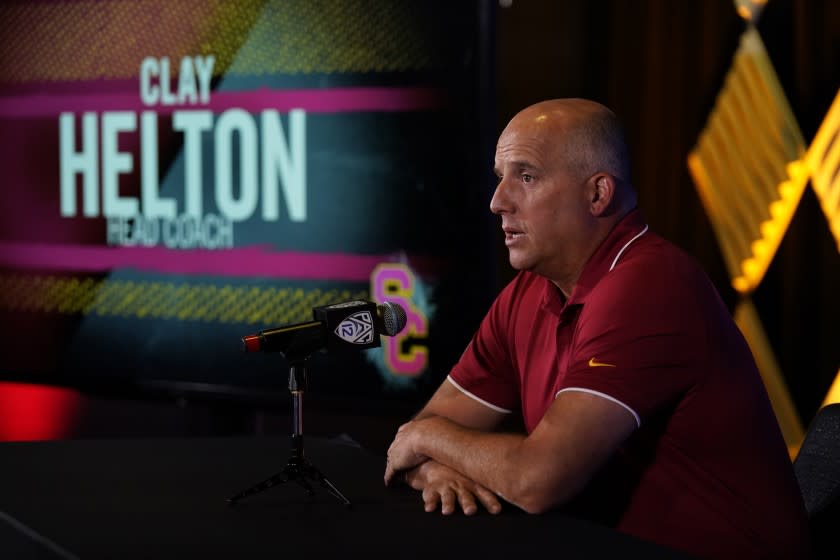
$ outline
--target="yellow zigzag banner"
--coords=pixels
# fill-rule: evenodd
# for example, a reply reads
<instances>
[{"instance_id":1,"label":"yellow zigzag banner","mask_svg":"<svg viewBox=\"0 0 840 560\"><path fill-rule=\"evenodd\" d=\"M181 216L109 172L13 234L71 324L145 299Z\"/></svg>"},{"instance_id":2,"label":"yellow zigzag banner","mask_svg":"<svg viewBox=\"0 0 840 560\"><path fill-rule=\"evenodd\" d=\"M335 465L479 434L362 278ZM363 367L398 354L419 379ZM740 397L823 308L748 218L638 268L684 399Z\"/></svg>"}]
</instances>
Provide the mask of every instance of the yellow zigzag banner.
<instances>
[{"instance_id":1,"label":"yellow zigzag banner","mask_svg":"<svg viewBox=\"0 0 840 560\"><path fill-rule=\"evenodd\" d=\"M721 245L722 252L735 289L745 294L754 290L764 276L797 207L807 181L807 169L799 160L805 152L803 139L758 32L751 26L744 34L722 91L695 148L688 156L688 166Z\"/></svg>"},{"instance_id":2,"label":"yellow zigzag banner","mask_svg":"<svg viewBox=\"0 0 840 560\"><path fill-rule=\"evenodd\" d=\"M744 297L735 310L735 318L754 354L786 442L794 455L801 442L804 431L758 316L748 296L760 283L780 244L810 178L840 250L840 93L834 101L810 147L806 150L803 138L759 34L752 24L748 24L721 92L695 147L688 156L688 167L716 234L733 286ZM839 372L823 404L840 401L840 376ZM736 2L739 13L750 22L754 17L746 12L756 7Z\"/></svg>"},{"instance_id":3,"label":"yellow zigzag banner","mask_svg":"<svg viewBox=\"0 0 840 560\"><path fill-rule=\"evenodd\" d=\"M830 229L836 241L840 254L840 90L839 90L810 147L805 159L811 175L811 184L819 199L822 209L828 220ZM840 368L823 402L822 406L840 401Z\"/></svg>"},{"instance_id":4,"label":"yellow zigzag banner","mask_svg":"<svg viewBox=\"0 0 840 560\"><path fill-rule=\"evenodd\" d=\"M811 173L811 185L816 193L823 211L828 221L828 226L837 244L837 252L840 253L840 89L837 93L811 145L805 158ZM840 401L840 368L838 368L836 377L823 401L822 406Z\"/></svg>"},{"instance_id":5,"label":"yellow zigzag banner","mask_svg":"<svg viewBox=\"0 0 840 560\"><path fill-rule=\"evenodd\" d=\"M811 184L819 199L822 208L829 222L830 229L836 241L840 253L840 90L836 96L807 153L805 160L811 175Z\"/></svg>"}]
</instances>

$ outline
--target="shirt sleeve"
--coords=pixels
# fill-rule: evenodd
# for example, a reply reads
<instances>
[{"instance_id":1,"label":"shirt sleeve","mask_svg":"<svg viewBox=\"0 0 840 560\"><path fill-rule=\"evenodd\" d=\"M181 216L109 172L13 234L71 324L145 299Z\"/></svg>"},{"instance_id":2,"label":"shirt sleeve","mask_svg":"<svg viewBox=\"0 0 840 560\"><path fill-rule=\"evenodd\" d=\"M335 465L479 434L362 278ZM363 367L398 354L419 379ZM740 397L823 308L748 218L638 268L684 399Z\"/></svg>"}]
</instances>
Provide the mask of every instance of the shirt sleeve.
<instances>
[{"instance_id":1,"label":"shirt sleeve","mask_svg":"<svg viewBox=\"0 0 840 560\"><path fill-rule=\"evenodd\" d=\"M703 345L702 306L690 286L698 287L698 280L674 274L673 270L651 271L651 267L636 267L625 269L618 268L601 280L603 284L582 307L567 373L558 385L556 394L565 391L585 391L601 395L627 408L635 417L638 425L664 408L677 403L696 381L698 366L703 363L702 349Z\"/></svg>"}]
</instances>

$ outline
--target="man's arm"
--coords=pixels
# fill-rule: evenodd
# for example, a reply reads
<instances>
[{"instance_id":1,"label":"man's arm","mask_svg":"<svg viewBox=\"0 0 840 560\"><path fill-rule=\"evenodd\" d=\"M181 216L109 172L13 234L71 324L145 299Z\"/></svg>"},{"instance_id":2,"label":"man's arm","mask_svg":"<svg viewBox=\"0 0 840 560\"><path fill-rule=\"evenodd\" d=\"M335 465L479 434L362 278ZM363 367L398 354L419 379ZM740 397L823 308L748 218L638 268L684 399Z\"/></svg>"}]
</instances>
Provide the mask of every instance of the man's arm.
<instances>
[{"instance_id":1,"label":"man's arm","mask_svg":"<svg viewBox=\"0 0 840 560\"><path fill-rule=\"evenodd\" d=\"M405 471L405 482L415 490L421 491L426 511L434 511L439 506L444 515L454 513L457 503L467 516L477 512L479 502L490 512L495 513L501 512L501 504L492 492L453 469L429 459ZM466 428L488 431L498 426L507 415L492 408L468 396L447 379L441 385L421 411L415 416L414 420L440 417Z\"/></svg>"},{"instance_id":2,"label":"man's arm","mask_svg":"<svg viewBox=\"0 0 840 560\"><path fill-rule=\"evenodd\" d=\"M530 513L539 513L566 501L582 490L591 477L637 427L635 417L623 406L600 396L578 391L565 391L557 397L531 435L490 433L474 427L467 427L440 416L429 416L409 422L400 428L389 450L389 461L384 476L387 485L399 471L411 468L429 459L446 465Z\"/></svg>"},{"instance_id":3,"label":"man's arm","mask_svg":"<svg viewBox=\"0 0 840 560\"><path fill-rule=\"evenodd\" d=\"M435 416L440 416L464 427L484 431L488 431L497 427L507 415L484 404L469 396L459 389L447 378L443 382L427 403L415 417L414 420L419 420Z\"/></svg>"}]
</instances>

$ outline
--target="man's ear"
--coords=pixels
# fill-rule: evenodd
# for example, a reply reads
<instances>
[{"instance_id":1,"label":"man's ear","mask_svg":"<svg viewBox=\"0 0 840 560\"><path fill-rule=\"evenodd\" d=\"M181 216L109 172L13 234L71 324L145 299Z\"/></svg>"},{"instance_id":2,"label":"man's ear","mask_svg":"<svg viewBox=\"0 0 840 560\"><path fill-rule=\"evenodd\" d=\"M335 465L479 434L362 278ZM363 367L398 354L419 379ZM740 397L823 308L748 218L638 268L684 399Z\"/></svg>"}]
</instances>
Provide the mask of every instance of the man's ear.
<instances>
[{"instance_id":1,"label":"man's ear","mask_svg":"<svg viewBox=\"0 0 840 560\"><path fill-rule=\"evenodd\" d=\"M599 173L590 178L591 185L590 190L591 195L590 202L590 211L592 215L597 217L607 214L614 197L616 189L616 183L614 178L608 174L604 173Z\"/></svg>"}]
</instances>

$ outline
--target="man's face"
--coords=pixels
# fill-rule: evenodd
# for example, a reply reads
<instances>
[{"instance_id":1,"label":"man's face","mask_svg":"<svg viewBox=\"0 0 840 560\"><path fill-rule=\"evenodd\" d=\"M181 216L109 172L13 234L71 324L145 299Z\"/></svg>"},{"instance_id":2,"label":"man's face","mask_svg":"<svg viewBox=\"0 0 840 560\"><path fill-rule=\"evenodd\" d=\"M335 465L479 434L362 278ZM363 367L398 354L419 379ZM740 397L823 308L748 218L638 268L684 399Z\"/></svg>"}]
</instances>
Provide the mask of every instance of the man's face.
<instances>
[{"instance_id":1,"label":"man's face","mask_svg":"<svg viewBox=\"0 0 840 560\"><path fill-rule=\"evenodd\" d=\"M556 282L564 283L573 275L579 273L576 269L591 216L585 188L585 179L575 178L567 171L562 146L562 120L555 115L547 117L538 113L524 113L514 118L499 138L495 159L495 170L499 181L490 205L491 212L500 215L511 265L518 270L527 270L543 275Z\"/></svg>"}]
</instances>

